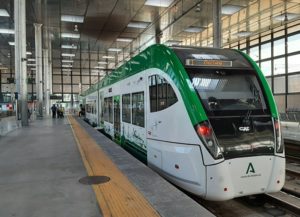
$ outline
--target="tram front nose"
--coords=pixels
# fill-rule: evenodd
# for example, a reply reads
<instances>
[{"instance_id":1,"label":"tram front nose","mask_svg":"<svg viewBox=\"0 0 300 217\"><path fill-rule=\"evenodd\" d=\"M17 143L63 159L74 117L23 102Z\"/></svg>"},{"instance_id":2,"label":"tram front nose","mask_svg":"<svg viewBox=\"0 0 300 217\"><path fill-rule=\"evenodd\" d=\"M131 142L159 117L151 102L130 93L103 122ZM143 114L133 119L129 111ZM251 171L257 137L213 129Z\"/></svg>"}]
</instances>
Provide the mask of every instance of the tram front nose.
<instances>
[{"instance_id":1,"label":"tram front nose","mask_svg":"<svg viewBox=\"0 0 300 217\"><path fill-rule=\"evenodd\" d=\"M252 157L249 157L227 160L219 164L210 166L207 167L207 200L225 200L248 195L279 191L282 187L284 182L284 170L281 158L274 156L256 156Z\"/></svg>"}]
</instances>

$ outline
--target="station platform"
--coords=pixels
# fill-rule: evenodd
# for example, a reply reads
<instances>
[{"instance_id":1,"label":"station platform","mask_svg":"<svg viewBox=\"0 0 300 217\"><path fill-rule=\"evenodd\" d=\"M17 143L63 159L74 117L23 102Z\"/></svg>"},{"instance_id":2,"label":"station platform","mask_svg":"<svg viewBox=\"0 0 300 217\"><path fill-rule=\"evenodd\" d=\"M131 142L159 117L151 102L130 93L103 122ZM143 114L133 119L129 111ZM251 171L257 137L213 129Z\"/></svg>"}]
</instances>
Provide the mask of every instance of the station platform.
<instances>
[{"instance_id":1,"label":"station platform","mask_svg":"<svg viewBox=\"0 0 300 217\"><path fill-rule=\"evenodd\" d=\"M164 216L169 217L186 216L190 217L197 216L204 216L209 217L214 215L166 181L145 165L141 163L120 147L77 117L69 116L63 119L45 118L31 122L29 127L19 128L0 138L0 216L27 217L42 217L64 216L68 217L125 216ZM87 180L95 176L100 177L101 184L93 184Z\"/></svg>"},{"instance_id":2,"label":"station platform","mask_svg":"<svg viewBox=\"0 0 300 217\"><path fill-rule=\"evenodd\" d=\"M5 135L11 131L12 131L20 127L21 127L21 125L20 121L16 121L16 116L11 116L7 117L0 117L0 137Z\"/></svg>"}]
</instances>

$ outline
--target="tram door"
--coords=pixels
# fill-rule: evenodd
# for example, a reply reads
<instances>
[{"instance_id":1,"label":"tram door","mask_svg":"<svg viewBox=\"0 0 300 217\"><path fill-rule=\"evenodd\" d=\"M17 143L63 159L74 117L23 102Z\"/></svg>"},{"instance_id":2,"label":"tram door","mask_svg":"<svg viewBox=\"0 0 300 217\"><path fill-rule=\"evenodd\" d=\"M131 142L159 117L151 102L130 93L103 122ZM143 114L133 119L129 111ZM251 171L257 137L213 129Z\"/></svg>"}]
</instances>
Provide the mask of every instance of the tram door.
<instances>
[{"instance_id":1,"label":"tram door","mask_svg":"<svg viewBox=\"0 0 300 217\"><path fill-rule=\"evenodd\" d=\"M120 96L115 96L113 97L114 105L114 138L118 140L120 140Z\"/></svg>"}]
</instances>

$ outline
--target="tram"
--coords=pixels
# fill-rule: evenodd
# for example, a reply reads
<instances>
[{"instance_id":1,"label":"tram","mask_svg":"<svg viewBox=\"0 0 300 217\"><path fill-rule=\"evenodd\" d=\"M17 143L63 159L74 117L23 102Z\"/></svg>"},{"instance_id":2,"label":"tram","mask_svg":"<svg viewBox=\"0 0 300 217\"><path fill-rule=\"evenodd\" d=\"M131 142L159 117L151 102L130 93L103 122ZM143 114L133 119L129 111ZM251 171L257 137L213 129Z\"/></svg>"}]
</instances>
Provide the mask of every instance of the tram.
<instances>
[{"instance_id":1,"label":"tram","mask_svg":"<svg viewBox=\"0 0 300 217\"><path fill-rule=\"evenodd\" d=\"M238 50L210 48L152 45L111 73L98 83L82 94L86 108L87 118L91 117L90 123L101 128L108 136L171 182L188 191L205 199L218 201L231 199L237 197L264 193L277 192L283 187L285 179L285 156L278 112L270 89L266 80L257 64L246 54ZM89 114L92 106L94 114Z\"/></svg>"}]
</instances>

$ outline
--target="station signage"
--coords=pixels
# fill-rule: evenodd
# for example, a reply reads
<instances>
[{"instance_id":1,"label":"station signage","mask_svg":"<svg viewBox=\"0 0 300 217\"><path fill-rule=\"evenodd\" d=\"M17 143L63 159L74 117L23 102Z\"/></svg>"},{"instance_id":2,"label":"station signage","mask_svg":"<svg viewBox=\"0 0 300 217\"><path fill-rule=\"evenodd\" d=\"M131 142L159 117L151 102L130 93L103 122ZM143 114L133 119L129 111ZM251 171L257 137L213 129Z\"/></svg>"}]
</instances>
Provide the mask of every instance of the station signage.
<instances>
[{"instance_id":1,"label":"station signage","mask_svg":"<svg viewBox=\"0 0 300 217\"><path fill-rule=\"evenodd\" d=\"M206 60L200 59L202 60L196 59L186 59L186 65L189 66L202 66L209 67L213 66L226 67L232 67L232 61L219 60L215 60L209 59L211 60Z\"/></svg>"},{"instance_id":2,"label":"station signage","mask_svg":"<svg viewBox=\"0 0 300 217\"><path fill-rule=\"evenodd\" d=\"M62 96L56 95L50 95L50 99L53 100L62 100Z\"/></svg>"}]
</instances>

